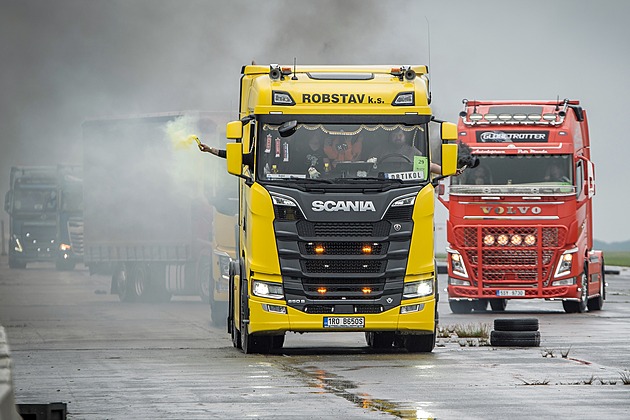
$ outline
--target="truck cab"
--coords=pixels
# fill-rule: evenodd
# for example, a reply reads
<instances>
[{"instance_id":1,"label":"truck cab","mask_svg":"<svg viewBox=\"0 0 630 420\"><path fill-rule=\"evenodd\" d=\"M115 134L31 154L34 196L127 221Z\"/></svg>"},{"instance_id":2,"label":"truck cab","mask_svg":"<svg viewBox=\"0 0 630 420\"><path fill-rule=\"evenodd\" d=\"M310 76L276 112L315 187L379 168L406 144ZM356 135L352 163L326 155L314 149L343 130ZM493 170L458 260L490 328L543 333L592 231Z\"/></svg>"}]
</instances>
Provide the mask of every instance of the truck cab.
<instances>
[{"instance_id":1,"label":"truck cab","mask_svg":"<svg viewBox=\"0 0 630 420\"><path fill-rule=\"evenodd\" d=\"M561 301L566 312L579 312L602 309L605 296L603 252L593 249L593 223L592 200L595 193L595 178L586 112L577 100L561 101L465 101L458 125L458 138L480 162L478 166L452 178L448 196L439 196L449 212L447 227L448 299L453 313L466 313L472 310L485 310L489 304L494 311L504 311L509 299L541 299Z\"/></svg>"},{"instance_id":2,"label":"truck cab","mask_svg":"<svg viewBox=\"0 0 630 420\"><path fill-rule=\"evenodd\" d=\"M446 144L456 139L455 124L432 122L427 66L251 66L243 67L241 80L240 119L227 124L227 137L236 142L227 144L227 170L239 178L239 201L237 255L230 267L228 326L235 347L249 352L266 352L282 347L286 332L364 332L369 346L376 348L404 347L409 351L430 351L434 348L437 319L437 290L433 238L434 190L431 168L446 176L456 172L457 144ZM440 144L432 151L431 138ZM441 167L434 162L441 154Z\"/></svg>"}]
</instances>

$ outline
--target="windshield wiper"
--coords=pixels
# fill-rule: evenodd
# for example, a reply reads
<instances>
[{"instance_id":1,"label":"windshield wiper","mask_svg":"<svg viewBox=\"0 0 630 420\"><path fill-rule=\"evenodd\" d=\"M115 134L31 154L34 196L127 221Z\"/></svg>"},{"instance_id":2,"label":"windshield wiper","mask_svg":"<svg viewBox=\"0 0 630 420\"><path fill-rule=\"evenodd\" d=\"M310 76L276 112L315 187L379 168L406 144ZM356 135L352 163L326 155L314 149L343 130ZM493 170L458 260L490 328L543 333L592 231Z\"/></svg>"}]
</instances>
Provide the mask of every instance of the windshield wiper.
<instances>
[{"instance_id":1,"label":"windshield wiper","mask_svg":"<svg viewBox=\"0 0 630 420\"><path fill-rule=\"evenodd\" d=\"M332 184L333 182L334 181L328 179L314 178L307 178L291 177L287 179L289 179L292 181L302 182L309 183L323 183Z\"/></svg>"},{"instance_id":2,"label":"windshield wiper","mask_svg":"<svg viewBox=\"0 0 630 420\"><path fill-rule=\"evenodd\" d=\"M342 178L335 178L335 183L342 183L347 181L351 181L348 183L359 183L363 181L369 181L374 182L372 181L385 182L396 182L402 184L403 180L395 178L388 179L375 177L344 177Z\"/></svg>"}]
</instances>

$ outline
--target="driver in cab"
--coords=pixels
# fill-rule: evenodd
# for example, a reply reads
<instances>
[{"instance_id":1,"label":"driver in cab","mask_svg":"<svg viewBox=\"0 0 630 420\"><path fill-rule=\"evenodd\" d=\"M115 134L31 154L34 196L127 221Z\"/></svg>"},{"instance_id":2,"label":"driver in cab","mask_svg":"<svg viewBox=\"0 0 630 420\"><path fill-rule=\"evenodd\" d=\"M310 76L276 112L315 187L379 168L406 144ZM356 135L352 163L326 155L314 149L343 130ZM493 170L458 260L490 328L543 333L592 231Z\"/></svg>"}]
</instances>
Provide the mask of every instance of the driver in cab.
<instances>
[{"instance_id":1,"label":"driver in cab","mask_svg":"<svg viewBox=\"0 0 630 420\"><path fill-rule=\"evenodd\" d=\"M386 161L397 162L407 162L412 163L414 160L414 156L424 156L424 154L410 142L408 133L398 127L390 133L388 143L384 144L375 151L375 156L378 162ZM430 164L430 171L434 174L441 174L441 166L432 162Z\"/></svg>"}]
</instances>

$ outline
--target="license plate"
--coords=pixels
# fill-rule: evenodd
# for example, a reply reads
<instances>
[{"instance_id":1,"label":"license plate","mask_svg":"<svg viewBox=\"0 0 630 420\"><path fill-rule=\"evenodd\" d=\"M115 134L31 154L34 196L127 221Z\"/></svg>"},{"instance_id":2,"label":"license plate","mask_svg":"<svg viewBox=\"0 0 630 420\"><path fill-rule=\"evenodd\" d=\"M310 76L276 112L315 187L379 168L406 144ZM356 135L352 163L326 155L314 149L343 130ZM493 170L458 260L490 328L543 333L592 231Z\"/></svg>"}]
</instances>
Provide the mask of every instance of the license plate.
<instances>
[{"instance_id":1,"label":"license plate","mask_svg":"<svg viewBox=\"0 0 630 420\"><path fill-rule=\"evenodd\" d=\"M323 317L323 328L365 328L365 317Z\"/></svg>"},{"instance_id":2,"label":"license plate","mask_svg":"<svg viewBox=\"0 0 630 420\"><path fill-rule=\"evenodd\" d=\"M497 290L496 294L497 296L508 297L524 297L525 295L525 290Z\"/></svg>"}]
</instances>

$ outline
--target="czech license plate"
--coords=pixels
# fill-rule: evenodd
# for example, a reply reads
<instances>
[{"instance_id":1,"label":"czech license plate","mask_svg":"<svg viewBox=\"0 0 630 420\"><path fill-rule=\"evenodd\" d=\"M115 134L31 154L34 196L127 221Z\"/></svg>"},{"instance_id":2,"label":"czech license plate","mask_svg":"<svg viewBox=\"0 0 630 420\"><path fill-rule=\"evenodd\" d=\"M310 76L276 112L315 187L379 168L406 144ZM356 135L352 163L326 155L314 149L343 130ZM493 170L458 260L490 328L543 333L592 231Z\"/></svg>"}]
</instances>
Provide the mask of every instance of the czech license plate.
<instances>
[{"instance_id":1,"label":"czech license plate","mask_svg":"<svg viewBox=\"0 0 630 420\"><path fill-rule=\"evenodd\" d=\"M524 297L525 295L525 290L497 290L496 294L497 296L506 297Z\"/></svg>"},{"instance_id":2,"label":"czech license plate","mask_svg":"<svg viewBox=\"0 0 630 420\"><path fill-rule=\"evenodd\" d=\"M365 317L323 317L323 328L365 328Z\"/></svg>"}]
</instances>

